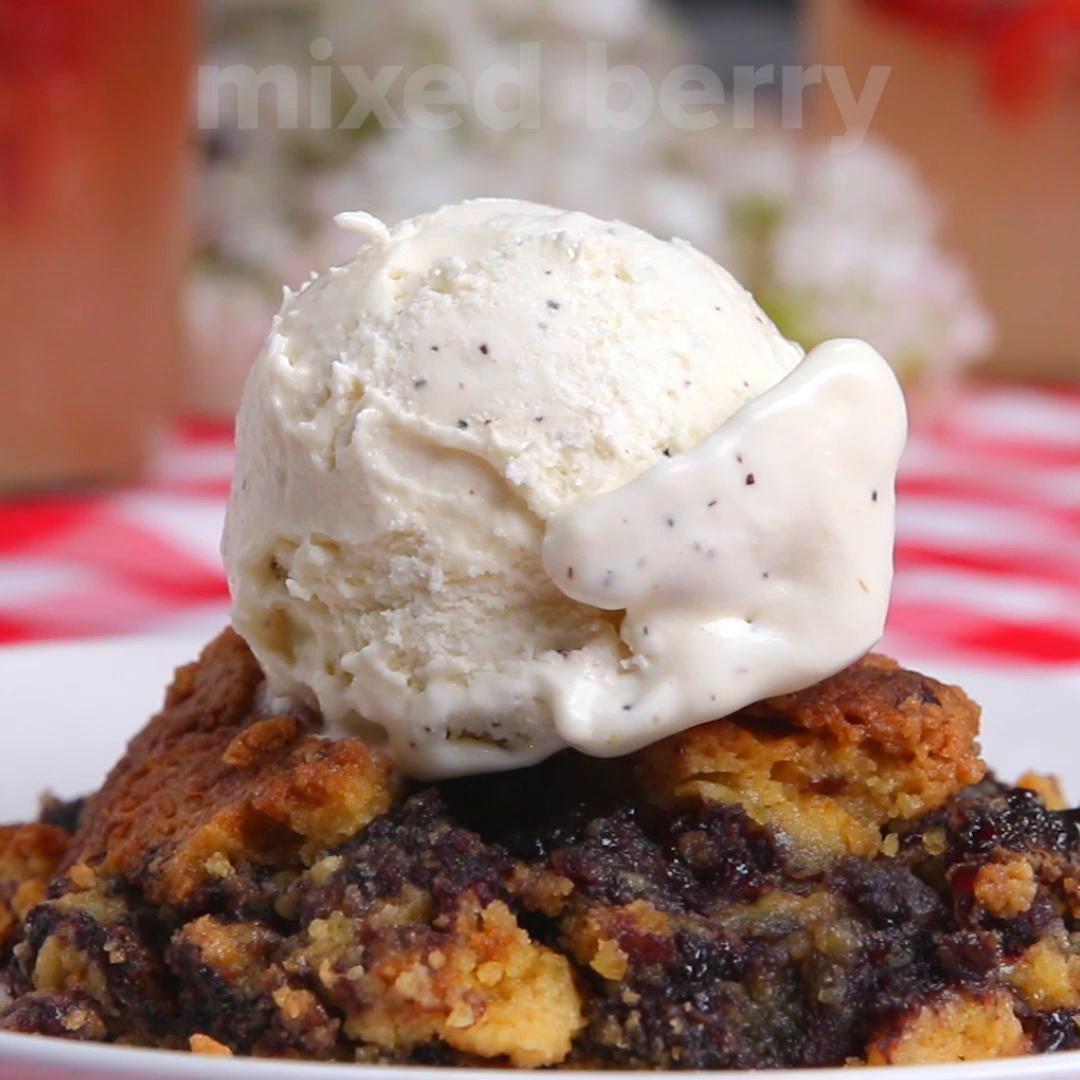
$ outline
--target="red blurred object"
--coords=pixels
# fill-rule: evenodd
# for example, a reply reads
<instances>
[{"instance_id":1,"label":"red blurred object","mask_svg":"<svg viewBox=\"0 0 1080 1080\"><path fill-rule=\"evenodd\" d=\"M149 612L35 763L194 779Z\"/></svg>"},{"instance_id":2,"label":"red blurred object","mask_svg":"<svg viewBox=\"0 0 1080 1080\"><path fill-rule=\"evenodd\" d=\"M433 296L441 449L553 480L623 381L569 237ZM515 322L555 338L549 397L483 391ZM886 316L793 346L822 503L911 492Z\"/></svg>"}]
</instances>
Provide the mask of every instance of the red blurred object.
<instances>
[{"instance_id":1,"label":"red blurred object","mask_svg":"<svg viewBox=\"0 0 1080 1080\"><path fill-rule=\"evenodd\" d=\"M25 213L37 186L34 181L47 180L50 140L46 137L47 125L27 124L26 119L64 110L66 98L77 96L80 76L85 78L94 58L91 43L94 6L86 3L28 3L24 0L0 0L0 76L5 91L0 99L0 181L3 185L0 207L8 224L14 225L19 213ZM45 184L36 196L43 200L50 196Z\"/></svg>"},{"instance_id":2,"label":"red blurred object","mask_svg":"<svg viewBox=\"0 0 1080 1080\"><path fill-rule=\"evenodd\" d=\"M0 0L0 321L5 339L0 364L0 487L108 480L136 474L162 429L180 350L179 291L187 255L190 84L194 64L197 19L195 0Z\"/></svg>"},{"instance_id":3,"label":"red blurred object","mask_svg":"<svg viewBox=\"0 0 1080 1080\"><path fill-rule=\"evenodd\" d=\"M964 34L983 33L1016 8L1013 2L998 0L864 0L868 4L886 14L902 17L934 31L951 35L958 33Z\"/></svg>"},{"instance_id":4,"label":"red blurred object","mask_svg":"<svg viewBox=\"0 0 1080 1080\"><path fill-rule=\"evenodd\" d=\"M1004 108L1022 112L1033 110L1054 92L1055 84L1063 82L1069 71L1080 71L1080 0L1045 0L1017 13L992 31L989 49L989 70L991 91L994 98Z\"/></svg>"},{"instance_id":5,"label":"red blurred object","mask_svg":"<svg viewBox=\"0 0 1080 1080\"><path fill-rule=\"evenodd\" d=\"M925 30L941 35L975 40L984 51L987 82L992 100L1002 109L1020 113L1033 109L1052 92L1070 66L1075 70L1080 59L1080 0L1034 0L1019 4L1012 0L863 0L866 4L889 16L898 17Z\"/></svg>"}]
</instances>

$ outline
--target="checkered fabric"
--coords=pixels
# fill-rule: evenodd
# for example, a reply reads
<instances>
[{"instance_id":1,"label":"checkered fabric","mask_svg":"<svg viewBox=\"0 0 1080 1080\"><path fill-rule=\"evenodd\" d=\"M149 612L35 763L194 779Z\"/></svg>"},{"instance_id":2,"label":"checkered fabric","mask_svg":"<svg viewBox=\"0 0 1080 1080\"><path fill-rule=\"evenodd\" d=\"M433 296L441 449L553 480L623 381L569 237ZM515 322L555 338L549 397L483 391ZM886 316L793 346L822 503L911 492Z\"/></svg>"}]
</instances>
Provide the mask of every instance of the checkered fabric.
<instances>
[{"instance_id":1,"label":"checkered fabric","mask_svg":"<svg viewBox=\"0 0 1080 1080\"><path fill-rule=\"evenodd\" d=\"M942 657L965 661L1043 663L1080 662L1080 388L1048 391L1015 386L990 386L970 390L913 433L900 478L896 582L885 648L901 656ZM227 619L227 591L217 549L232 463L230 428L191 421L179 426L144 484L122 490L0 501L0 643L176 629L216 631Z\"/></svg>"}]
</instances>

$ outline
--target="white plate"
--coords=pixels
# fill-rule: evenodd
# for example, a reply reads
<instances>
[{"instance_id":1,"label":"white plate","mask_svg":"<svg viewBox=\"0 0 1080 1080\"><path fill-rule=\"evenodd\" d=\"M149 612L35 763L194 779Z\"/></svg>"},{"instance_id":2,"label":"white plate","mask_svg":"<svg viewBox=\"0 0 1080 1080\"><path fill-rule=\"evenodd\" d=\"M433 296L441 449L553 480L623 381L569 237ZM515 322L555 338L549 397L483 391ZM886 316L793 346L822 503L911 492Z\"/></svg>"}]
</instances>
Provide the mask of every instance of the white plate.
<instances>
[{"instance_id":1,"label":"white plate","mask_svg":"<svg viewBox=\"0 0 1080 1080\"><path fill-rule=\"evenodd\" d=\"M10 734L0 770L0 822L32 815L45 787L68 798L97 786L129 738L158 706L172 669L194 657L204 641L186 634L0 649L0 720ZM1030 768L1059 774L1073 798L1080 797L1080 668L973 669L931 662L911 665L945 680L959 683L984 706L983 745L990 764L1007 780ZM352 1080L391 1080L423 1074L425 1080L494 1080L498 1076L522 1077L514 1072L351 1066L202 1058L185 1054L81 1044L0 1034L0 1080L111 1080L116 1077L165 1080L326 1080L347 1075ZM995 1062L900 1069L905 1080L1080 1080L1080 1052ZM895 1069L825 1070L767 1073L768 1080L880 1080L898 1074ZM609 1073L575 1075L603 1080L642 1075Z\"/></svg>"}]
</instances>

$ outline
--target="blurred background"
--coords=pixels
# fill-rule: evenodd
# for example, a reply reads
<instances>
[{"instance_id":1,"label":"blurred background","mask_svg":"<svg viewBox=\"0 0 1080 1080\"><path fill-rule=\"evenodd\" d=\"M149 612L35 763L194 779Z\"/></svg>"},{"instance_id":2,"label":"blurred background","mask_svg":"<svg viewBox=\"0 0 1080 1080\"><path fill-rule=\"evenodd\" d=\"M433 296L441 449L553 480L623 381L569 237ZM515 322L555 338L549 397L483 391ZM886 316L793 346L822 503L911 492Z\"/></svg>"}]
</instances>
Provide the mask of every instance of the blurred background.
<instances>
[{"instance_id":1,"label":"blurred background","mask_svg":"<svg viewBox=\"0 0 1080 1080\"><path fill-rule=\"evenodd\" d=\"M0 0L0 375L0 641L219 625L228 607L216 548L231 464L231 413L285 287L350 256L351 239L332 223L335 212L362 208L392 221L467 196L510 195L578 208L689 240L731 268L788 335L808 346L834 336L863 336L891 359L909 394L915 431L902 476L896 599L888 644L901 651L989 660L1080 661L1080 340L1071 323L1080 293L1073 267L1080 228L1080 1L1063 0L249 0ZM417 86L443 97L417 104Z\"/></svg>"}]
</instances>

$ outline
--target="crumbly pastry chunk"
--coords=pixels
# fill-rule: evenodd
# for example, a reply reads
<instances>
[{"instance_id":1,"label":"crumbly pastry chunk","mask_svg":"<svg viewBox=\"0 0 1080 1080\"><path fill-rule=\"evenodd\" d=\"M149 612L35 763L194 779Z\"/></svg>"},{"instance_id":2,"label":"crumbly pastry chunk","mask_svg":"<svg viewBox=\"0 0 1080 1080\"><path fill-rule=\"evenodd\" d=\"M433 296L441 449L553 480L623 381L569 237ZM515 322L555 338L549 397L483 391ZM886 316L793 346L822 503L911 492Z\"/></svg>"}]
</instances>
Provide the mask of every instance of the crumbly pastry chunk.
<instances>
[{"instance_id":1,"label":"crumbly pastry chunk","mask_svg":"<svg viewBox=\"0 0 1080 1080\"><path fill-rule=\"evenodd\" d=\"M959 1060L1080 1047L1080 843L1072 812L1051 809L1036 791L1057 798L1046 782L1012 789L985 778L977 747L977 710L961 692L873 657L810 690L773 700L616 762L566 753L532 769L425 785L402 783L379 751L352 740L325 741L312 717L269 710L258 669L241 640L227 632L178 675L163 710L135 740L100 792L80 808L49 810L58 824L0 829L0 912L8 911L0 1029L156 1046L194 1052L422 1064L656 1068L753 1068Z\"/></svg>"},{"instance_id":2,"label":"crumbly pastry chunk","mask_svg":"<svg viewBox=\"0 0 1080 1080\"><path fill-rule=\"evenodd\" d=\"M389 807L395 790L389 760L355 740L329 742L312 733L315 723L311 717L261 715L255 697L263 681L260 670L241 639L229 630L210 645L197 663L178 670L163 710L135 739L83 814L75 845L83 858L137 886L151 902L181 904L218 873L226 875L232 862L263 868L288 865L305 846L316 851L343 840Z\"/></svg>"},{"instance_id":3,"label":"crumbly pastry chunk","mask_svg":"<svg viewBox=\"0 0 1080 1080\"><path fill-rule=\"evenodd\" d=\"M228 1047L205 1035L196 1033L189 1038L189 1047L192 1053L205 1056L232 1057L232 1052Z\"/></svg>"},{"instance_id":4,"label":"crumbly pastry chunk","mask_svg":"<svg viewBox=\"0 0 1080 1080\"><path fill-rule=\"evenodd\" d=\"M1061 811L1069 807L1060 780L1055 776L1030 770L1020 776L1016 783L1017 787L1030 790L1037 794L1045 806L1050 810Z\"/></svg>"},{"instance_id":5,"label":"crumbly pastry chunk","mask_svg":"<svg viewBox=\"0 0 1080 1080\"><path fill-rule=\"evenodd\" d=\"M969 993L954 996L946 995L913 1010L898 1021L895 1028L876 1035L870 1045L867 1063L871 1065L946 1063L1023 1055L1029 1051L1030 1043L1010 996L1001 989L981 995Z\"/></svg>"},{"instance_id":6,"label":"crumbly pastry chunk","mask_svg":"<svg viewBox=\"0 0 1080 1080\"><path fill-rule=\"evenodd\" d=\"M664 806L739 805L755 820L784 834L793 846L793 856L810 869L820 869L843 854L873 857L882 842L884 825L895 819L909 819L939 806L961 787L979 781L985 772L976 741L980 709L960 690L899 667L889 659L871 655L835 677L803 691L766 701L730 718L697 727L642 751L638 762L649 797Z\"/></svg>"},{"instance_id":7,"label":"crumbly pastry chunk","mask_svg":"<svg viewBox=\"0 0 1080 1080\"><path fill-rule=\"evenodd\" d=\"M23 921L34 906L45 898L48 883L55 874L71 843L71 836L61 828L47 824L32 823L23 825L0 827L0 960L10 950L18 936Z\"/></svg>"}]
</instances>

